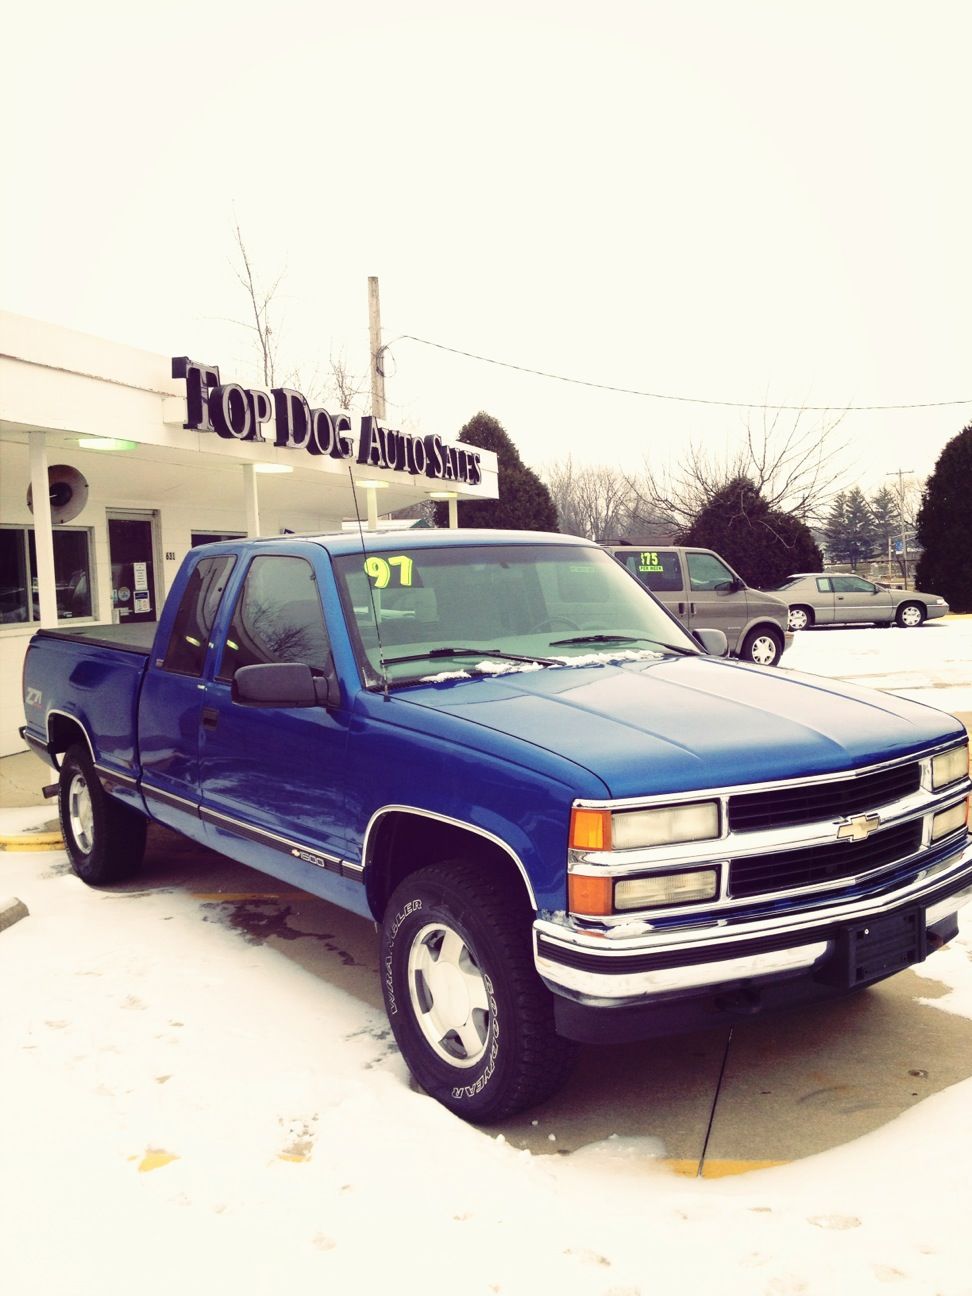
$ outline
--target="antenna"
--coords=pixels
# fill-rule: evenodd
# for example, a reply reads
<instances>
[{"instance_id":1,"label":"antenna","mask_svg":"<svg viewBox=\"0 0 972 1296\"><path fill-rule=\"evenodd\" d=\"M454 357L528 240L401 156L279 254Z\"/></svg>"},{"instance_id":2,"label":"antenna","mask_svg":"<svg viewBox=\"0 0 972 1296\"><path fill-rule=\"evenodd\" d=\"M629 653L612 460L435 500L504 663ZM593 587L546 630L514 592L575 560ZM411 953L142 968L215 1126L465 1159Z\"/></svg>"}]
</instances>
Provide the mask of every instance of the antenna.
<instances>
[{"instance_id":1,"label":"antenna","mask_svg":"<svg viewBox=\"0 0 972 1296\"><path fill-rule=\"evenodd\" d=\"M381 638L379 617L371 580L366 571L365 573L375 628L379 660L384 686L384 700L389 701L389 682ZM363 558L367 559L367 552L357 496L354 478L349 461L347 465Z\"/></svg>"}]
</instances>

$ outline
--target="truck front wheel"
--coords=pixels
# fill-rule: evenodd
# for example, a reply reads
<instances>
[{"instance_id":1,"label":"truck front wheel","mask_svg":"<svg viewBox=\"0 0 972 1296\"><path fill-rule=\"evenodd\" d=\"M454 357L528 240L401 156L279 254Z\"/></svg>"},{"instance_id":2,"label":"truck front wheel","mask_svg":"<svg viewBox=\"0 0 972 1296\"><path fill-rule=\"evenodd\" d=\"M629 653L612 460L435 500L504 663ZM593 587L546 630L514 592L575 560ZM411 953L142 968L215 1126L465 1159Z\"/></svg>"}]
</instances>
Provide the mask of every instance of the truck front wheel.
<instances>
[{"instance_id":1,"label":"truck front wheel","mask_svg":"<svg viewBox=\"0 0 972 1296\"><path fill-rule=\"evenodd\" d=\"M78 743L66 752L60 768L58 801L61 827L68 854L78 878L90 885L99 886L123 880L136 872L144 853L147 823L143 816L109 796L103 789L86 747Z\"/></svg>"},{"instance_id":2,"label":"truck front wheel","mask_svg":"<svg viewBox=\"0 0 972 1296\"><path fill-rule=\"evenodd\" d=\"M430 1095L464 1119L484 1123L503 1119L550 1096L566 1078L574 1047L554 1032L552 998L536 974L532 956L529 913L504 887L470 862L455 861L427 867L406 878L390 896L382 926L380 964L386 1009L398 1045L415 1079Z\"/></svg>"}]
</instances>

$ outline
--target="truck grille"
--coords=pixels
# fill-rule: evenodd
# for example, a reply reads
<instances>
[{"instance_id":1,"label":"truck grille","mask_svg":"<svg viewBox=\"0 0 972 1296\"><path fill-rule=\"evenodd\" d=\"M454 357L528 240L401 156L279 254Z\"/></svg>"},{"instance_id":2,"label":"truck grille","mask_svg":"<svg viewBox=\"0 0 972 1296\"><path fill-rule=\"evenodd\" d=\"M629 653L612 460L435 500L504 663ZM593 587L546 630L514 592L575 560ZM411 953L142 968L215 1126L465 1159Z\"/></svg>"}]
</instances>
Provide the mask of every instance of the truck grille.
<instances>
[{"instance_id":1,"label":"truck grille","mask_svg":"<svg viewBox=\"0 0 972 1296\"><path fill-rule=\"evenodd\" d=\"M921 845L922 823L917 820L875 833L863 842L838 842L730 860L729 870L729 897L746 898L845 879L895 864L916 852Z\"/></svg>"},{"instance_id":2,"label":"truck grille","mask_svg":"<svg viewBox=\"0 0 972 1296\"><path fill-rule=\"evenodd\" d=\"M857 777L825 783L733 795L728 798L729 826L732 831L748 831L798 825L830 818L839 818L880 807L918 790L921 776L920 763L915 762Z\"/></svg>"}]
</instances>

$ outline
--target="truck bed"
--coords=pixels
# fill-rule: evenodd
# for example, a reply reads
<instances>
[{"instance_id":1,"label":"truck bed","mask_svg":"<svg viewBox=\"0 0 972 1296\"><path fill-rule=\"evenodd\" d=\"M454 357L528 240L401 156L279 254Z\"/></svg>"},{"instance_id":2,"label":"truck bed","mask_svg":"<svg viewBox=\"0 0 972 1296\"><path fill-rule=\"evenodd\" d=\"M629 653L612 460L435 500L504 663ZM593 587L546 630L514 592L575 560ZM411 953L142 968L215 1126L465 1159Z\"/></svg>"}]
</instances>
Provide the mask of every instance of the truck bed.
<instances>
[{"instance_id":1,"label":"truck bed","mask_svg":"<svg viewBox=\"0 0 972 1296\"><path fill-rule=\"evenodd\" d=\"M72 641L91 646L105 647L147 656L151 650L157 626L153 621L130 624L117 624L86 626L69 629L40 629L35 637Z\"/></svg>"}]
</instances>

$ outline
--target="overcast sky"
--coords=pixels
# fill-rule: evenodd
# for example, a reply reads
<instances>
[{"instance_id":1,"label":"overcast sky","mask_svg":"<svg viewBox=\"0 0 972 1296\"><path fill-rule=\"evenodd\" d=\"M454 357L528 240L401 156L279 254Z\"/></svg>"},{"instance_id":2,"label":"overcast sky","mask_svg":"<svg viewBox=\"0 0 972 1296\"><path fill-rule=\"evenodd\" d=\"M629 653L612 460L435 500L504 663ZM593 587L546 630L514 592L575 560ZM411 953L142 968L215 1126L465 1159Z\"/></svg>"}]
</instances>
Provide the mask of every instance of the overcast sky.
<instances>
[{"instance_id":1,"label":"overcast sky","mask_svg":"<svg viewBox=\"0 0 972 1296\"><path fill-rule=\"evenodd\" d=\"M969 399L962 407L846 415L837 438L850 441L848 473L870 489L899 467L927 473L947 440L972 420L972 295L969 53L972 9L966 2L718 3L414 3L169 3L157 6L33 2L5 17L0 299L5 308L160 352L219 363L224 379L257 377L245 330L246 301L233 273L233 222L238 219L263 278L285 271L275 320L286 359L308 374L342 349L360 371L367 365L367 275L380 276L385 341L407 333L511 363L594 382L713 401L888 404ZM479 408L497 416L532 465L573 454L580 461L663 465L694 440L720 455L760 413L613 394L520 374L403 340L392 345L389 422L450 436Z\"/></svg>"}]
</instances>

